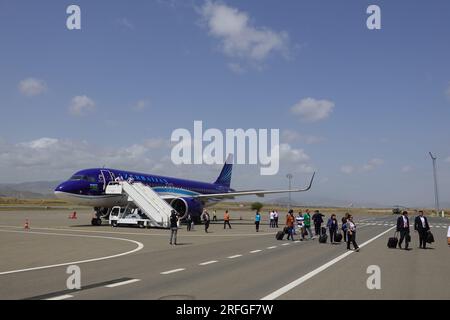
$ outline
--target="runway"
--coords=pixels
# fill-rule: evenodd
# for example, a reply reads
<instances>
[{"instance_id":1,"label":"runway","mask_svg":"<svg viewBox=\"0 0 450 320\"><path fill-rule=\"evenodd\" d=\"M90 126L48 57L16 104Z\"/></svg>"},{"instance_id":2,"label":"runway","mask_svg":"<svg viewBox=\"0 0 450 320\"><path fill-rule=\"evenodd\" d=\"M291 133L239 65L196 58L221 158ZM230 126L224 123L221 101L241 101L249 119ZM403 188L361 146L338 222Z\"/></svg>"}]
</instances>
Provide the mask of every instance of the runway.
<instances>
[{"instance_id":1,"label":"runway","mask_svg":"<svg viewBox=\"0 0 450 320\"><path fill-rule=\"evenodd\" d=\"M178 235L178 246L168 245L169 232L165 230L125 228L112 228L108 226L93 227L88 225L91 212L79 212L77 220L67 220L68 212L39 211L27 212L0 212L0 299L177 299L182 300L301 299L450 299L450 291L446 279L450 258L446 237L449 220L441 218L428 218L436 241L428 250L418 249L418 236L412 232L411 251L388 249L386 245L388 237L394 233L396 216L368 215L363 212L356 216L357 230L357 241L361 246L361 252L346 251L346 244L320 244L317 240L301 241L277 241L274 235L278 229L271 229L264 220L259 233L255 232L250 213L241 220L232 220L232 229L223 229L222 223L212 224L207 235L200 225L191 232L181 229ZM81 290L67 290L67 266L73 264L81 268ZM373 265L379 266L381 273L381 289L368 290L366 283L369 276L367 268ZM30 230L23 230L24 219L30 219Z\"/></svg>"}]
</instances>

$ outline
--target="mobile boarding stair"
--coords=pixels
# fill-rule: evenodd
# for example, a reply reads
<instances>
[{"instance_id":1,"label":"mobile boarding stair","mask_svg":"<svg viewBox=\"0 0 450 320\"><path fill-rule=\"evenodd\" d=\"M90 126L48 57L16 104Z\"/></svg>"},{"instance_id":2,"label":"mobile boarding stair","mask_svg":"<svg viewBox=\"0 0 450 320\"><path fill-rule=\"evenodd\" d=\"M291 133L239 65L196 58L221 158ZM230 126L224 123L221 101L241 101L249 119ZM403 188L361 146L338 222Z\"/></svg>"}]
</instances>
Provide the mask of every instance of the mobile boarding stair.
<instances>
[{"instance_id":1,"label":"mobile boarding stair","mask_svg":"<svg viewBox=\"0 0 450 320\"><path fill-rule=\"evenodd\" d=\"M173 208L155 192L149 187L139 182L130 183L127 181L115 181L108 184L105 190L105 194L127 194L129 202L133 202L143 213L150 221L150 225L154 227L159 227L168 228L170 225L170 216Z\"/></svg>"}]
</instances>

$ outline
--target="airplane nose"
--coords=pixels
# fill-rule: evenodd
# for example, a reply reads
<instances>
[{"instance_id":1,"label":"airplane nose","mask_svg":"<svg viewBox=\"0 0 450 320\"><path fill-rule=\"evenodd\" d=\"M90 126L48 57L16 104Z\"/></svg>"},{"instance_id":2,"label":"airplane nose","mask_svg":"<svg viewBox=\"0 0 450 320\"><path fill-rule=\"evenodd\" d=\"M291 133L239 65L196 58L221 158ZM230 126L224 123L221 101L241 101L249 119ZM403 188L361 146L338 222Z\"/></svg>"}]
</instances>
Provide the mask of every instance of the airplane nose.
<instances>
[{"instance_id":1,"label":"airplane nose","mask_svg":"<svg viewBox=\"0 0 450 320\"><path fill-rule=\"evenodd\" d=\"M55 188L54 193L57 198L61 198L63 194L68 192L66 185L66 183L61 183Z\"/></svg>"}]
</instances>

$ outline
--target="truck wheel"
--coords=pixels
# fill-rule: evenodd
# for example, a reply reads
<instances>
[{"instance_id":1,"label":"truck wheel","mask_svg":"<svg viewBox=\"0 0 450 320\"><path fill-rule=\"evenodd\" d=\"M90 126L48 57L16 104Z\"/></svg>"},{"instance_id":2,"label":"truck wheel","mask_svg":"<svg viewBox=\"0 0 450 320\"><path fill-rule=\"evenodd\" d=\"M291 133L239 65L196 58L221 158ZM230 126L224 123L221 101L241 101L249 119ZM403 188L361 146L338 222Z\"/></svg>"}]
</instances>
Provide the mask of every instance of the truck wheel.
<instances>
[{"instance_id":1,"label":"truck wheel","mask_svg":"<svg viewBox=\"0 0 450 320\"><path fill-rule=\"evenodd\" d=\"M141 221L139 222L138 223L138 227L140 228L144 228L145 227L143 222Z\"/></svg>"},{"instance_id":2,"label":"truck wheel","mask_svg":"<svg viewBox=\"0 0 450 320\"><path fill-rule=\"evenodd\" d=\"M117 221L113 220L111 223L112 227L117 227L118 225Z\"/></svg>"}]
</instances>

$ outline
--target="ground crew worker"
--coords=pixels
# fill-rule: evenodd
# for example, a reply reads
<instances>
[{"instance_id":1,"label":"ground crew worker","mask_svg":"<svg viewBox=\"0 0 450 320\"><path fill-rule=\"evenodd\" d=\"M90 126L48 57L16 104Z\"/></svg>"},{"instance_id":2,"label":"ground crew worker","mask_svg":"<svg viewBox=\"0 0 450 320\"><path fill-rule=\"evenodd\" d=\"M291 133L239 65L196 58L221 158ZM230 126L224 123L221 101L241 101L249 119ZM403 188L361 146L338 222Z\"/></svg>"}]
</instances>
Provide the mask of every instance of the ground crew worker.
<instances>
[{"instance_id":1,"label":"ground crew worker","mask_svg":"<svg viewBox=\"0 0 450 320\"><path fill-rule=\"evenodd\" d=\"M226 210L224 216L224 229L226 229L226 225L228 225L230 229L232 229L230 223L230 216L228 212L228 210Z\"/></svg>"}]
</instances>

